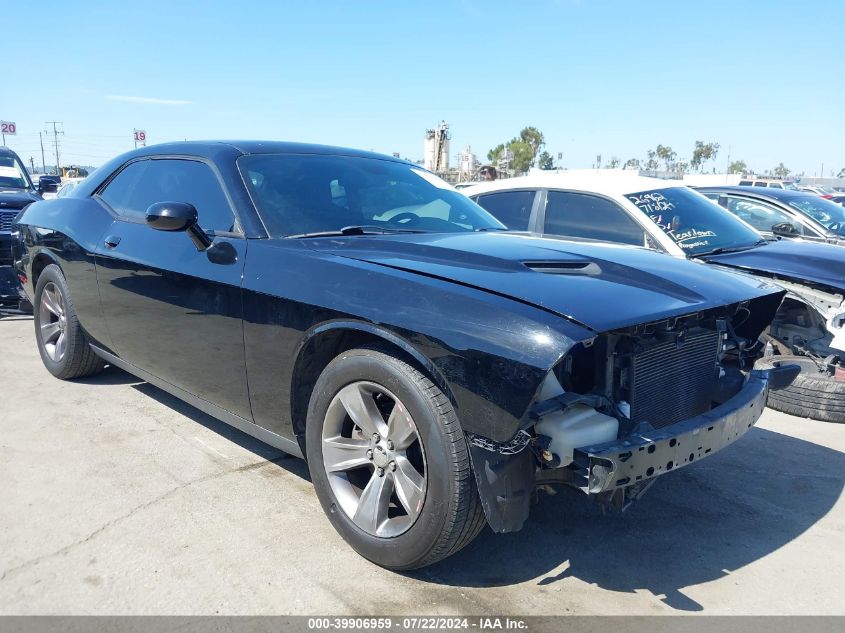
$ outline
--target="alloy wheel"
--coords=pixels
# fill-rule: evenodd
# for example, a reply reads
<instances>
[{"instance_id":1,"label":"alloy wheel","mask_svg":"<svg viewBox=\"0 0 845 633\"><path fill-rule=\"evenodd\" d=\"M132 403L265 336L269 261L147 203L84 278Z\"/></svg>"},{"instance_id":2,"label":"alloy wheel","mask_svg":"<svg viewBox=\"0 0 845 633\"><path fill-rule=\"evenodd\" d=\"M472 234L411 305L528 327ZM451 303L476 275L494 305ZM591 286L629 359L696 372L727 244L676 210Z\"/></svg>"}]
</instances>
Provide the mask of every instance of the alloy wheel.
<instances>
[{"instance_id":1,"label":"alloy wheel","mask_svg":"<svg viewBox=\"0 0 845 633\"><path fill-rule=\"evenodd\" d=\"M322 451L323 465L334 495L345 514L361 529L371 535L381 537L395 537L407 531L419 517L425 498L427 483L425 456L418 430L408 410L396 396L382 386L365 380L348 384L336 394L328 407L322 433Z\"/></svg>"},{"instance_id":2,"label":"alloy wheel","mask_svg":"<svg viewBox=\"0 0 845 633\"><path fill-rule=\"evenodd\" d=\"M41 343L48 357L54 362L60 362L65 355L67 338L66 333L67 323L64 297L54 282L49 282L43 287L39 307L39 334Z\"/></svg>"}]
</instances>

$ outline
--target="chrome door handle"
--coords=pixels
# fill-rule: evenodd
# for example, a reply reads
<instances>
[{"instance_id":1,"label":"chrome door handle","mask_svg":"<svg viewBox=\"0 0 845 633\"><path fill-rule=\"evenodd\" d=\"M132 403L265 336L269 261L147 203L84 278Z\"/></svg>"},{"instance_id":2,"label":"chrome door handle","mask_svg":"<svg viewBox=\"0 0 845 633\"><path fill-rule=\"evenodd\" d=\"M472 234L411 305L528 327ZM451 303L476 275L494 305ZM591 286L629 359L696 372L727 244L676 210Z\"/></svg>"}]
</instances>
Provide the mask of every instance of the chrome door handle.
<instances>
[{"instance_id":1,"label":"chrome door handle","mask_svg":"<svg viewBox=\"0 0 845 633\"><path fill-rule=\"evenodd\" d=\"M116 247L121 241L121 237L112 235L106 237L104 241L105 246L111 249Z\"/></svg>"}]
</instances>

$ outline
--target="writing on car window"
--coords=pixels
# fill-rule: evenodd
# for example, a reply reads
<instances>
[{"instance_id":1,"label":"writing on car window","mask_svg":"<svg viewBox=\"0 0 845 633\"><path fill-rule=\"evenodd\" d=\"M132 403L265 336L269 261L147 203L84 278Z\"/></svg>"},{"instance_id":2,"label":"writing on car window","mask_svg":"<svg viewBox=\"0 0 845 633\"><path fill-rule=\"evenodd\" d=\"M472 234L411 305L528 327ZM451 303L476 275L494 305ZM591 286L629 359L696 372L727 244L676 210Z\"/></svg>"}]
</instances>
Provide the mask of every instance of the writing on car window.
<instances>
[{"instance_id":1,"label":"writing on car window","mask_svg":"<svg viewBox=\"0 0 845 633\"><path fill-rule=\"evenodd\" d=\"M672 187L662 189L625 194L629 200L690 256L702 255L717 250L751 247L760 242L761 236L730 213L702 195L684 187Z\"/></svg>"}]
</instances>

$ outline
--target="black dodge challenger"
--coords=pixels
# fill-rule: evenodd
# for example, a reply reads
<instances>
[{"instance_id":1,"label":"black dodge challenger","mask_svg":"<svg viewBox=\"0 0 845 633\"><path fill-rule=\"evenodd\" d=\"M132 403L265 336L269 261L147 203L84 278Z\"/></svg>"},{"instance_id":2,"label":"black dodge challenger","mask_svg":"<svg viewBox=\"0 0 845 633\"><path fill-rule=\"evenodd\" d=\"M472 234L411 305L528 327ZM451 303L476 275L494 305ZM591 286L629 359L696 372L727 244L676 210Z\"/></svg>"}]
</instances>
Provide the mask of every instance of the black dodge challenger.
<instances>
[{"instance_id":1,"label":"black dodge challenger","mask_svg":"<svg viewBox=\"0 0 845 633\"><path fill-rule=\"evenodd\" d=\"M536 485L568 484L608 505L625 506L661 474L697 461L741 437L760 416L769 390L789 382L793 368L752 369L761 347L755 342L778 308L784 292L761 281L631 247L556 241L506 231L497 220L435 176L411 163L365 152L299 144L252 142L190 142L143 148L114 159L78 185L68 197L34 203L19 216L18 274L34 306L37 345L45 366L56 378L71 379L95 373L108 364L123 368L249 434L307 460L317 494L334 528L362 555L388 568L409 569L430 564L464 547L487 523L498 533L521 529Z\"/></svg>"}]
</instances>

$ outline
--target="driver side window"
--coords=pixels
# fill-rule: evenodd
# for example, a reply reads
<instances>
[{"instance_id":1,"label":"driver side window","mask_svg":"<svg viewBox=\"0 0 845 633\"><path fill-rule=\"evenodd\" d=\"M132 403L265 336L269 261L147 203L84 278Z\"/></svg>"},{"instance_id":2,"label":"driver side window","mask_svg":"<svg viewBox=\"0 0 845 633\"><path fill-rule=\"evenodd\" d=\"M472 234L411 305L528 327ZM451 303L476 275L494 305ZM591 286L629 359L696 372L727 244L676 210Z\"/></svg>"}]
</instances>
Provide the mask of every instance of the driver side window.
<instances>
[{"instance_id":1,"label":"driver side window","mask_svg":"<svg viewBox=\"0 0 845 633\"><path fill-rule=\"evenodd\" d=\"M184 202L192 204L197 210L199 226L206 231L231 232L235 230L235 220L227 199L212 169L206 164L195 160L175 159L147 160L132 162L116 175L99 195L117 214L129 221L144 222L148 206L158 202Z\"/></svg>"}]
</instances>

